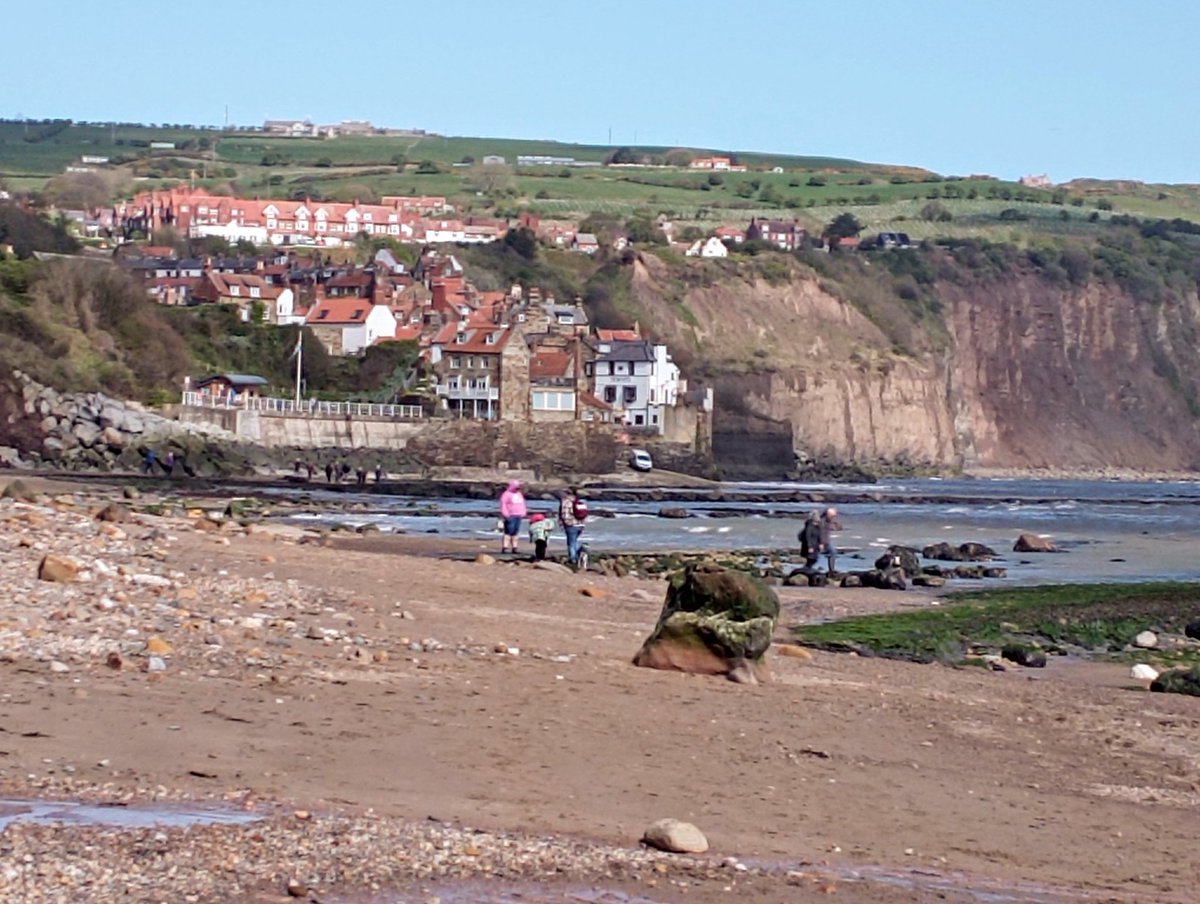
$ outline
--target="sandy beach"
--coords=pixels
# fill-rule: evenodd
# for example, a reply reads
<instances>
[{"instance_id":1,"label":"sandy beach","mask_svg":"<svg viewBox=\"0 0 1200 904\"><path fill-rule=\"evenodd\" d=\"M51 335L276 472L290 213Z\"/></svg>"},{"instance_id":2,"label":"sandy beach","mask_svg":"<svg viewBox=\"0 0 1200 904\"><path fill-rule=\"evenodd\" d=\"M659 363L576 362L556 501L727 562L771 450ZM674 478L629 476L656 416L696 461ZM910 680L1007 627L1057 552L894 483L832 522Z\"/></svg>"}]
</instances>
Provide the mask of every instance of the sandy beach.
<instances>
[{"instance_id":1,"label":"sandy beach","mask_svg":"<svg viewBox=\"0 0 1200 904\"><path fill-rule=\"evenodd\" d=\"M498 544L427 536L331 535L233 522L153 498L123 499L119 484L31 481L36 499L0 501L0 798L85 801L136 807L198 805L262 818L248 824L134 829L13 821L0 830L0 899L17 901L605 901L981 900L1191 901L1200 878L1195 842L1200 795L1200 700L1144 692L1121 665L1054 661L1048 669L993 672L799 651L785 646L790 628L808 619L937 603L935 596L870 590L777 588L784 605L768 684L756 686L632 667L630 659L659 616L664 581L542 570L527 562L469 561ZM691 821L707 835L711 851L697 858L651 852L638 845L644 828L662 816ZM78 572L65 582L38 580L46 555L66 557ZM110 501L121 507L111 522L93 516Z\"/></svg>"}]
</instances>

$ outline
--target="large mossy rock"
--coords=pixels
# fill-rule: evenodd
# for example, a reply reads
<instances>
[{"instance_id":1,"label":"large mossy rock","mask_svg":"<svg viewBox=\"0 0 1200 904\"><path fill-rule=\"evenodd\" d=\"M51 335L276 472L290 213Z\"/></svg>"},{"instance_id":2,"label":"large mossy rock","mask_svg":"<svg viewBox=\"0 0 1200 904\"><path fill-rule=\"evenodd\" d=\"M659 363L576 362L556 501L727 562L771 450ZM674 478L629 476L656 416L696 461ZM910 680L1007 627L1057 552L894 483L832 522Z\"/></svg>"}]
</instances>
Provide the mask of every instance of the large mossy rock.
<instances>
[{"instance_id":1,"label":"large mossy rock","mask_svg":"<svg viewBox=\"0 0 1200 904\"><path fill-rule=\"evenodd\" d=\"M1151 683L1150 688L1153 692L1176 693L1200 697L1200 666L1194 666L1189 669L1177 669L1162 673Z\"/></svg>"},{"instance_id":2,"label":"large mossy rock","mask_svg":"<svg viewBox=\"0 0 1200 904\"><path fill-rule=\"evenodd\" d=\"M656 627L633 660L638 666L702 674L725 675L735 680L753 683L767 678L763 657L771 642L779 614L779 601L773 590L751 575L705 562L689 566L672 580Z\"/></svg>"}]
</instances>

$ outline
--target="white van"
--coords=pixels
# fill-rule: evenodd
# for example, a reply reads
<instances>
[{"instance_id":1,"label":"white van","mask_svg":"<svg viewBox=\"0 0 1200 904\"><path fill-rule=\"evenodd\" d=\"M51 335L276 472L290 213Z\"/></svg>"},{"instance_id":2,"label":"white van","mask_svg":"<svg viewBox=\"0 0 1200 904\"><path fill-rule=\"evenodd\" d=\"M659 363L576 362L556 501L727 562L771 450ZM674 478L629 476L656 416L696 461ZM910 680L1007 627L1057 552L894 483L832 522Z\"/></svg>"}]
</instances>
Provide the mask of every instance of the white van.
<instances>
[{"instance_id":1,"label":"white van","mask_svg":"<svg viewBox=\"0 0 1200 904\"><path fill-rule=\"evenodd\" d=\"M634 470L643 471L650 471L653 467L653 462L650 453L643 449L634 449L630 451L629 464Z\"/></svg>"}]
</instances>

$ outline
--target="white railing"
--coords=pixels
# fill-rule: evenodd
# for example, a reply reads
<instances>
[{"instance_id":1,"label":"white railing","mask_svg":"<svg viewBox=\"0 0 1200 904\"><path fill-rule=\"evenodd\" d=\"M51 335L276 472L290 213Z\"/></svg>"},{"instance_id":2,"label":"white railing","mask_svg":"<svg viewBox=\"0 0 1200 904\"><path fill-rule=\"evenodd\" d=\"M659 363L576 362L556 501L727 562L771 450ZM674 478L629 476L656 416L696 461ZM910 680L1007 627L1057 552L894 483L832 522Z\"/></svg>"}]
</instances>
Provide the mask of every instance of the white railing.
<instances>
[{"instance_id":1,"label":"white railing","mask_svg":"<svg viewBox=\"0 0 1200 904\"><path fill-rule=\"evenodd\" d=\"M220 395L191 391L184 391L182 403L185 407L234 410L232 409L253 410L272 414L321 417L368 417L390 419L419 419L423 416L421 406L415 405L302 400L298 403L292 399L265 397L244 394L230 395Z\"/></svg>"},{"instance_id":2,"label":"white railing","mask_svg":"<svg viewBox=\"0 0 1200 904\"><path fill-rule=\"evenodd\" d=\"M499 399L499 389L495 387L455 387L443 384L436 386L436 395L458 400L467 400L494 401Z\"/></svg>"}]
</instances>

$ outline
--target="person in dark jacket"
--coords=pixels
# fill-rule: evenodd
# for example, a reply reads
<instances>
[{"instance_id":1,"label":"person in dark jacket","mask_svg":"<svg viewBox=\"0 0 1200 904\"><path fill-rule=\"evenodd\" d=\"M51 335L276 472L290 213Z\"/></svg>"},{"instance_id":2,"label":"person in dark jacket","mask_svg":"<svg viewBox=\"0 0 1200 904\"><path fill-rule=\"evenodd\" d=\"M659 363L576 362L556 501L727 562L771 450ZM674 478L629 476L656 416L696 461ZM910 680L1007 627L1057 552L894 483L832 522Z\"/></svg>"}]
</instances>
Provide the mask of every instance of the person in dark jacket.
<instances>
[{"instance_id":1,"label":"person in dark jacket","mask_svg":"<svg viewBox=\"0 0 1200 904\"><path fill-rule=\"evenodd\" d=\"M814 511L809 514L798 535L801 555L805 561L805 571L811 572L815 569L820 552L821 543L820 524L820 514Z\"/></svg>"}]
</instances>

